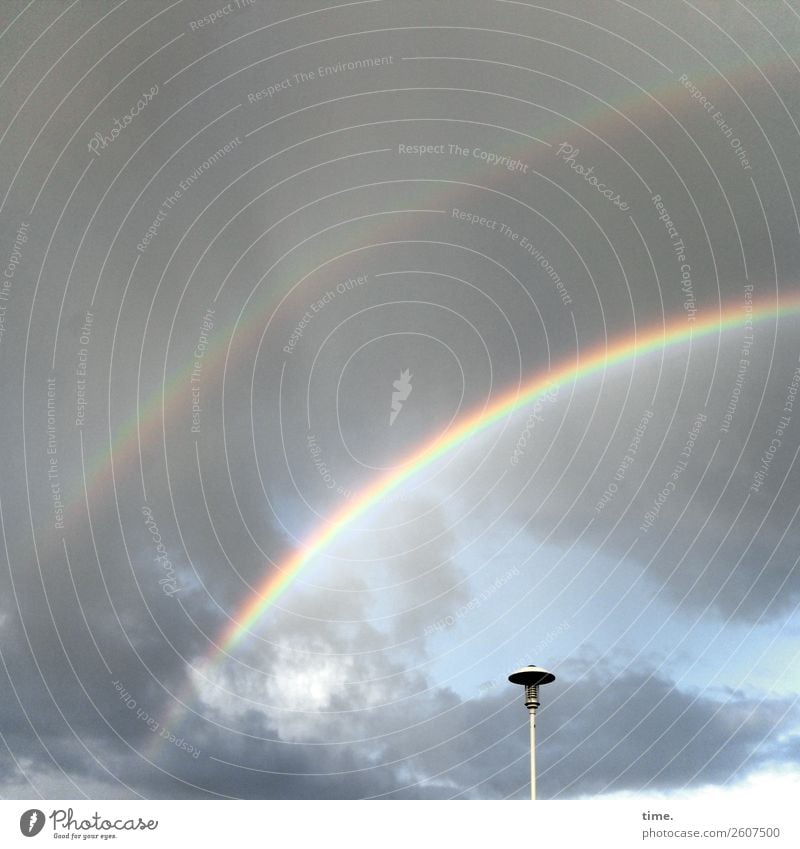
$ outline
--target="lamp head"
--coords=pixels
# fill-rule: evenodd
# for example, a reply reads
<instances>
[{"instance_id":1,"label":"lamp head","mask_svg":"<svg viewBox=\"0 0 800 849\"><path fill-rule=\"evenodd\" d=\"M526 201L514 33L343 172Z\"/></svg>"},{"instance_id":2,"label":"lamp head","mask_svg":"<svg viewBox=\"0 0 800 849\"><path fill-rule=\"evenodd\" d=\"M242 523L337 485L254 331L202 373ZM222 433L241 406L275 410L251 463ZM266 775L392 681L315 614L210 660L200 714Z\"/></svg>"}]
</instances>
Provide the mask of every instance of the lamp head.
<instances>
[{"instance_id":1,"label":"lamp head","mask_svg":"<svg viewBox=\"0 0 800 849\"><path fill-rule=\"evenodd\" d=\"M555 676L547 670L533 665L529 665L512 673L509 677L509 682L521 685L525 687L525 705L531 712L535 712L540 705L539 698L539 685L550 683L555 680Z\"/></svg>"},{"instance_id":2,"label":"lamp head","mask_svg":"<svg viewBox=\"0 0 800 849\"><path fill-rule=\"evenodd\" d=\"M555 679L555 675L548 671L540 667L534 665L530 665L517 670L510 674L508 680L512 683L525 686L536 685L541 685L553 682Z\"/></svg>"}]
</instances>

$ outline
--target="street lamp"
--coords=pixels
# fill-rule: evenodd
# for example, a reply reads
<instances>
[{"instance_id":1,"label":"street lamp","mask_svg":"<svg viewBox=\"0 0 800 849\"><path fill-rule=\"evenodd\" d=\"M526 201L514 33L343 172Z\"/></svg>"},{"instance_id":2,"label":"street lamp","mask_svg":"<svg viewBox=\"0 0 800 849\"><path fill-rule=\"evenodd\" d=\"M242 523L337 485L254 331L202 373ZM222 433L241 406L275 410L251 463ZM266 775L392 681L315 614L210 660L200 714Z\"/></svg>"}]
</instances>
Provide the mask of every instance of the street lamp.
<instances>
[{"instance_id":1,"label":"street lamp","mask_svg":"<svg viewBox=\"0 0 800 849\"><path fill-rule=\"evenodd\" d=\"M509 675L509 682L525 686L525 704L529 711L530 727L531 794L531 799L535 801L536 795L535 741L535 713L540 705L539 696L539 686L555 681L555 675L540 667L532 665L517 670Z\"/></svg>"}]
</instances>

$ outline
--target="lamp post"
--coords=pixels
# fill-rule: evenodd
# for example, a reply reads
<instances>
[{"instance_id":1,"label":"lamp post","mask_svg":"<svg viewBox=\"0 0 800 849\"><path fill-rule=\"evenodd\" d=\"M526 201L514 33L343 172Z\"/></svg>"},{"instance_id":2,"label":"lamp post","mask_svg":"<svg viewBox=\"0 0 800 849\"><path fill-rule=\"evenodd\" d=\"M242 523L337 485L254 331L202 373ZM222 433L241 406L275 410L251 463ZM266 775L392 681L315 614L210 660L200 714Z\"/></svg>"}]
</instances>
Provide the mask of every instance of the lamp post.
<instances>
[{"instance_id":1,"label":"lamp post","mask_svg":"<svg viewBox=\"0 0 800 849\"><path fill-rule=\"evenodd\" d=\"M509 682L525 686L525 704L529 711L530 729L531 793L531 799L536 800L535 732L535 713L540 705L539 696L539 686L555 681L555 675L544 669L534 665L530 665L517 670L509 675Z\"/></svg>"}]
</instances>

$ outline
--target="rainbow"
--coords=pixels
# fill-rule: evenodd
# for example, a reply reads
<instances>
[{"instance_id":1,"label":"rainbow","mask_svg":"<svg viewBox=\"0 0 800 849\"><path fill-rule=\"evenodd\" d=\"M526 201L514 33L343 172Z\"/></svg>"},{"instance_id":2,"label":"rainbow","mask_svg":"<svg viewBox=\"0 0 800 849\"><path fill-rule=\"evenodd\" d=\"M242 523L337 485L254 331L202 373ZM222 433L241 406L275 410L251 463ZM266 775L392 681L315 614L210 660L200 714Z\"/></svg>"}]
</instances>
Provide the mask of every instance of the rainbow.
<instances>
[{"instance_id":1,"label":"rainbow","mask_svg":"<svg viewBox=\"0 0 800 849\"><path fill-rule=\"evenodd\" d=\"M266 611L289 587L302 570L349 526L402 484L447 453L506 417L538 400L551 388L583 380L608 369L643 356L741 326L743 322L742 304L722 310L719 315L700 321L688 321L684 315L669 325L663 325L603 346L574 361L568 361L545 373L539 373L522 386L504 394L479 411L465 416L449 429L433 438L401 461L393 470L369 485L308 537L263 583L256 593L239 610L221 636L218 651L228 653L245 637ZM753 305L752 322L800 313L800 295L794 295L778 307L773 304Z\"/></svg>"},{"instance_id":2,"label":"rainbow","mask_svg":"<svg viewBox=\"0 0 800 849\"><path fill-rule=\"evenodd\" d=\"M257 591L239 608L196 670L202 678L208 679L234 648L248 635L274 602L284 594L303 570L350 526L394 490L449 452L496 424L506 417L534 403L552 388L581 381L628 362L744 326L746 316L743 303L724 307L713 317L692 321L683 316L668 325L662 324L597 348L586 355L536 374L522 386L504 394L479 411L465 416L444 432L433 437L405 458L388 473L377 478L341 509L309 535L306 540L271 571ZM754 303L750 317L753 323L800 314L800 293L795 293L779 301ZM174 702L165 727L173 727L190 708L187 703L191 694L190 684L183 696Z\"/></svg>"}]
</instances>

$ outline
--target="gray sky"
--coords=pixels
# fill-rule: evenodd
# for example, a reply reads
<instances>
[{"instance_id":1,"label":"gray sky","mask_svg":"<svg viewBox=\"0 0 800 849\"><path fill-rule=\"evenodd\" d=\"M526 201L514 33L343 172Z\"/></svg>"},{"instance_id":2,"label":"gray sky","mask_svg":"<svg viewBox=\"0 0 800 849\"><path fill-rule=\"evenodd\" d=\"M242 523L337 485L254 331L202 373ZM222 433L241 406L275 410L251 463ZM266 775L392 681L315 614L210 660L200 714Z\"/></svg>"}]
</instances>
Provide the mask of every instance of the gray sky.
<instances>
[{"instance_id":1,"label":"gray sky","mask_svg":"<svg viewBox=\"0 0 800 849\"><path fill-rule=\"evenodd\" d=\"M0 21L2 204L0 343L4 389L0 491L0 794L7 798L526 798L527 712L506 674L529 661L555 670L538 718L541 797L680 796L799 780L797 698L800 382L797 175L799 10L790 3L555 3L371 0L323 7L304 0L218 4L123 2L5 3ZM552 391L459 438L380 499L365 496L423 448L538 379ZM225 638L250 602L330 527L337 529L234 644ZM610 361L590 374L583 366L605 349Z\"/></svg>"}]
</instances>

